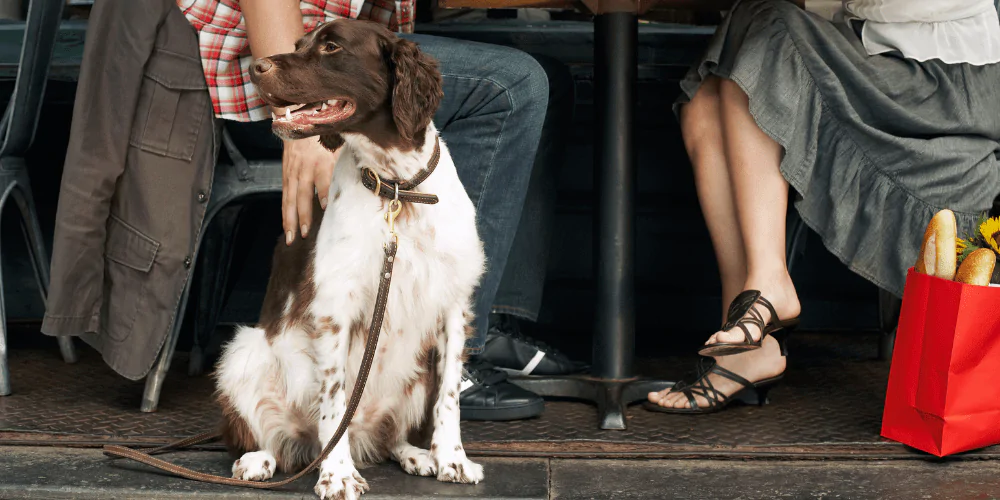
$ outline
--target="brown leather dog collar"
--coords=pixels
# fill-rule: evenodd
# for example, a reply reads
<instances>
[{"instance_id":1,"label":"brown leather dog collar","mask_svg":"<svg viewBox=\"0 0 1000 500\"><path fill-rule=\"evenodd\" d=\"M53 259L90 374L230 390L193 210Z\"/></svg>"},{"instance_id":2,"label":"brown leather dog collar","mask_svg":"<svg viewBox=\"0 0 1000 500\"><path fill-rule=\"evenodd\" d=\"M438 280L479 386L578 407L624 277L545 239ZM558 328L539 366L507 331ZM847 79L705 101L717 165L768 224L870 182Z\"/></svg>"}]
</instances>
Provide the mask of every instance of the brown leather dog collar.
<instances>
[{"instance_id":1,"label":"brown leather dog collar","mask_svg":"<svg viewBox=\"0 0 1000 500\"><path fill-rule=\"evenodd\" d=\"M440 160L440 144L439 137L436 137L433 153L428 162L427 167L419 171L415 176L408 180L382 180L375 171L368 167L362 169L361 181L364 186L379 196L390 200L397 199L404 202L428 204L435 204L439 201L437 195L416 192L412 191L433 173Z\"/></svg>"}]
</instances>

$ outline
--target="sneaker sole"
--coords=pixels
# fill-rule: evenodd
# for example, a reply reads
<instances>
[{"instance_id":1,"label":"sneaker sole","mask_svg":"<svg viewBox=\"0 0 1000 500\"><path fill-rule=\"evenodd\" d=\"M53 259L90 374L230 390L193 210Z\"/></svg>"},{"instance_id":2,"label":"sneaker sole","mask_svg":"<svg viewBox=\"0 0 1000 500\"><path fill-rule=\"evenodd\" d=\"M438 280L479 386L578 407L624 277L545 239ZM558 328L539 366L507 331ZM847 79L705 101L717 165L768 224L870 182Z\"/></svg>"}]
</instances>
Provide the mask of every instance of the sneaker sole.
<instances>
[{"instance_id":1,"label":"sneaker sole","mask_svg":"<svg viewBox=\"0 0 1000 500\"><path fill-rule=\"evenodd\" d=\"M537 402L515 407L489 408L476 408L460 407L461 420L466 421L502 421L526 419L540 416L544 410L544 400L539 399Z\"/></svg>"},{"instance_id":2,"label":"sneaker sole","mask_svg":"<svg viewBox=\"0 0 1000 500\"><path fill-rule=\"evenodd\" d=\"M506 368L498 366L494 366L494 369L505 372L512 378L530 379L531 378L556 377L567 377L577 375L585 374L589 367L589 366L581 368L579 371L575 371L558 374L547 374L533 373L529 375L523 375L521 370Z\"/></svg>"}]
</instances>

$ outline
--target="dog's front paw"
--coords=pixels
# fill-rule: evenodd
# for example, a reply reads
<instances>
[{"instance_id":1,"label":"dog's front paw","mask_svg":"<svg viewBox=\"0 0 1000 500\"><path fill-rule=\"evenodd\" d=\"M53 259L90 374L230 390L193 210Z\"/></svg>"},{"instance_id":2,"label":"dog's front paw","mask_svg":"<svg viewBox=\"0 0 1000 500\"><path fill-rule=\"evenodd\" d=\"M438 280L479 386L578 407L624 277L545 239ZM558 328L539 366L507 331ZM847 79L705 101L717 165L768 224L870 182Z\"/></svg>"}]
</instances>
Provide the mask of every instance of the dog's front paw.
<instances>
[{"instance_id":1,"label":"dog's front paw","mask_svg":"<svg viewBox=\"0 0 1000 500\"><path fill-rule=\"evenodd\" d=\"M437 473L437 465L427 450L416 449L399 458L399 460L402 467L405 472L412 475L425 476L435 476Z\"/></svg>"},{"instance_id":2,"label":"dog's front paw","mask_svg":"<svg viewBox=\"0 0 1000 500\"><path fill-rule=\"evenodd\" d=\"M437 481L470 484L477 484L484 479L484 474L482 466L473 462L466 457L456 458L452 460L437 460Z\"/></svg>"},{"instance_id":3,"label":"dog's front paw","mask_svg":"<svg viewBox=\"0 0 1000 500\"><path fill-rule=\"evenodd\" d=\"M250 481L265 481L269 479L273 476L276 466L276 459L269 453L265 451L258 451L254 452L249 452L245 454L233 464L232 470L233 478Z\"/></svg>"},{"instance_id":4,"label":"dog's front paw","mask_svg":"<svg viewBox=\"0 0 1000 500\"><path fill-rule=\"evenodd\" d=\"M369 485L355 468L351 466L351 470L346 473L322 472L316 485L313 491L323 500L358 500L362 495L368 491Z\"/></svg>"}]
</instances>

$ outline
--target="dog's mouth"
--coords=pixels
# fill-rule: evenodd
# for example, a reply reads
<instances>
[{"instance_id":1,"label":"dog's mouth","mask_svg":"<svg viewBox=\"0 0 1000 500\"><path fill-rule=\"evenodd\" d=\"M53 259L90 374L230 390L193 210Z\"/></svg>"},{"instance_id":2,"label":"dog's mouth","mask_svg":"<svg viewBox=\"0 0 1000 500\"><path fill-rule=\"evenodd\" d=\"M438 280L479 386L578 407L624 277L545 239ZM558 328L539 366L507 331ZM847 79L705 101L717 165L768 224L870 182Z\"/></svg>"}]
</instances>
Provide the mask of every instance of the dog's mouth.
<instances>
[{"instance_id":1,"label":"dog's mouth","mask_svg":"<svg viewBox=\"0 0 1000 500\"><path fill-rule=\"evenodd\" d=\"M308 104L294 104L285 108L284 115L272 114L274 128L299 129L309 126L331 124L342 121L352 116L356 109L356 105L351 101L344 99L332 99Z\"/></svg>"}]
</instances>

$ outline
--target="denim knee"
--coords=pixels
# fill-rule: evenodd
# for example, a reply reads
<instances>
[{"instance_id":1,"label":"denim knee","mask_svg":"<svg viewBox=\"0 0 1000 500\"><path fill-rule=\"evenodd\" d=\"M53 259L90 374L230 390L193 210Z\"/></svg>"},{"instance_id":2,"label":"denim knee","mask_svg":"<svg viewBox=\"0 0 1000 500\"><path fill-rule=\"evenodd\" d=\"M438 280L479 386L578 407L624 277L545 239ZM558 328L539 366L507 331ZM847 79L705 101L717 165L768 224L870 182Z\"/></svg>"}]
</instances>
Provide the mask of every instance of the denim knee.
<instances>
[{"instance_id":1,"label":"denim knee","mask_svg":"<svg viewBox=\"0 0 1000 500\"><path fill-rule=\"evenodd\" d=\"M495 67L504 68L497 76L497 83L506 89L515 108L536 112L544 118L544 112L548 104L549 90L549 84L546 71L536 59L527 53L515 49L498 47L496 53L490 55L493 59Z\"/></svg>"}]
</instances>

